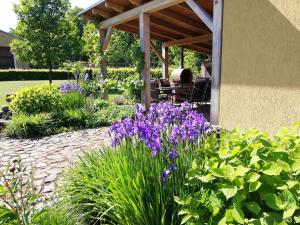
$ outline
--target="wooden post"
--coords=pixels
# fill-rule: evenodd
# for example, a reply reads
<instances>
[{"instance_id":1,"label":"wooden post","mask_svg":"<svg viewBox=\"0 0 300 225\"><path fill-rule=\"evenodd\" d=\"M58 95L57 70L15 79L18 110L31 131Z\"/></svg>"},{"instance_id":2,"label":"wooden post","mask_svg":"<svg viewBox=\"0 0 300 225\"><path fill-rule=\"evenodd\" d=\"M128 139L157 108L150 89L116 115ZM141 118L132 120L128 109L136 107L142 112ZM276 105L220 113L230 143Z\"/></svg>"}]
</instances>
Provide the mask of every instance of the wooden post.
<instances>
[{"instance_id":1,"label":"wooden post","mask_svg":"<svg viewBox=\"0 0 300 225\"><path fill-rule=\"evenodd\" d=\"M220 91L221 73L222 51L222 39L223 17L223 8L224 0L214 0L214 6L213 29L213 40L212 63L212 78L211 99L211 103L210 122L215 125L219 125L220 98Z\"/></svg>"},{"instance_id":2,"label":"wooden post","mask_svg":"<svg viewBox=\"0 0 300 225\"><path fill-rule=\"evenodd\" d=\"M164 59L162 62L162 78L164 79L168 79L169 77L169 48L165 46L163 46L162 49L162 56Z\"/></svg>"},{"instance_id":3,"label":"wooden post","mask_svg":"<svg viewBox=\"0 0 300 225\"><path fill-rule=\"evenodd\" d=\"M100 72L101 72L100 76L101 76L103 80L107 77L107 61L104 57L104 48L103 48L105 44L107 30L103 29L99 29L100 39L100 58L101 56L100 63ZM105 90L103 94L103 99L108 100L108 94L106 90ZM104 87L105 89L107 88L105 87Z\"/></svg>"},{"instance_id":4,"label":"wooden post","mask_svg":"<svg viewBox=\"0 0 300 225\"><path fill-rule=\"evenodd\" d=\"M184 68L184 49L185 48L181 47L181 56L180 54L181 57L180 58L181 68Z\"/></svg>"},{"instance_id":5,"label":"wooden post","mask_svg":"<svg viewBox=\"0 0 300 225\"><path fill-rule=\"evenodd\" d=\"M145 106L145 110L149 110L151 102L151 94L150 73L150 18L149 14L142 13L139 15L140 45L141 50L144 54L144 69L142 73L142 77L144 81L145 85L145 87L143 91L142 92L142 102Z\"/></svg>"}]
</instances>

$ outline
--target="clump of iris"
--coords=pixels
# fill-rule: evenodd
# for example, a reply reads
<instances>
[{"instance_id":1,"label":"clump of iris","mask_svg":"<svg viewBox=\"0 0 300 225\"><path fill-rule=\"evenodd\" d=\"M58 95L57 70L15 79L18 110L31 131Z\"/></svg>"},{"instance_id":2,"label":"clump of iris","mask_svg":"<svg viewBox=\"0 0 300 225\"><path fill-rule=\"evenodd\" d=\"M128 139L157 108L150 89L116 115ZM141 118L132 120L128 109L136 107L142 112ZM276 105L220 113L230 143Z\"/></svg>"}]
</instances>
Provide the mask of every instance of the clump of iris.
<instances>
[{"instance_id":1,"label":"clump of iris","mask_svg":"<svg viewBox=\"0 0 300 225\"><path fill-rule=\"evenodd\" d=\"M186 144L192 143L198 145L202 144L205 137L207 135L212 131L210 125L201 113L194 111L189 103L185 102L179 107L174 106L167 102L161 102L156 104L152 104L148 113L146 113L141 106L137 105L134 118L127 118L112 125L110 129L110 132L112 140L112 146L114 147L118 145L124 140L131 140L133 143L138 141L144 143L151 151L152 157L156 157L159 154L164 154L168 159L169 163L166 170L162 172L161 178L163 182L166 182L168 178L176 168L176 161L180 156L176 148L181 144L185 143Z\"/></svg>"},{"instance_id":2,"label":"clump of iris","mask_svg":"<svg viewBox=\"0 0 300 225\"><path fill-rule=\"evenodd\" d=\"M82 89L79 84L77 84L70 82L64 82L66 83L61 83L60 90L60 92L65 93L69 93L75 91L77 91L81 93L82 91Z\"/></svg>"}]
</instances>

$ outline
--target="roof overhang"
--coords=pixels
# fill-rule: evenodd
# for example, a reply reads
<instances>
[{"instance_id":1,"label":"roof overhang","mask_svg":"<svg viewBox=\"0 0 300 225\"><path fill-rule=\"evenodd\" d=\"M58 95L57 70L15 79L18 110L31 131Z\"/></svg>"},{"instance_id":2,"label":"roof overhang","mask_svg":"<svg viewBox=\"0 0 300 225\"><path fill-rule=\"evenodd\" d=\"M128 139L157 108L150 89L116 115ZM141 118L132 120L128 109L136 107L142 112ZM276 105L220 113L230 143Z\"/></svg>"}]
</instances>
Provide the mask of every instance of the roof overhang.
<instances>
[{"instance_id":1,"label":"roof overhang","mask_svg":"<svg viewBox=\"0 0 300 225\"><path fill-rule=\"evenodd\" d=\"M151 23L150 24L151 39L157 40L162 42L169 46L176 45L199 52L207 54L211 54L212 50L212 32L205 22L203 22L191 7L187 4L185 0L101 0L79 12L79 15L84 18L99 23L99 29L105 29L110 27L135 34L139 34L139 13L145 13L150 14ZM213 17L213 0L193 0L196 5L207 14L206 17Z\"/></svg>"}]
</instances>

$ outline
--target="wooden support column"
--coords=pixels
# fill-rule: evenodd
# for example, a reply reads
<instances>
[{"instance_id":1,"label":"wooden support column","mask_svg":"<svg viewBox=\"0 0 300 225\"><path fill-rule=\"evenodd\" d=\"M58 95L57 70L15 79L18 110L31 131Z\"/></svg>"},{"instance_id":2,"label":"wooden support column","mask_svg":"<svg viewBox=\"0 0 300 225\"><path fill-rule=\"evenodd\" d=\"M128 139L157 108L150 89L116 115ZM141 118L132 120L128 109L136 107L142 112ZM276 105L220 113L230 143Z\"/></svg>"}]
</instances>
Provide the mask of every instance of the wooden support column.
<instances>
[{"instance_id":1,"label":"wooden support column","mask_svg":"<svg viewBox=\"0 0 300 225\"><path fill-rule=\"evenodd\" d=\"M213 40L212 63L212 78L211 99L211 103L210 122L214 125L219 125L220 98L220 93L221 73L222 51L222 40L223 18L223 8L224 0L214 0L214 6L213 29Z\"/></svg>"},{"instance_id":2,"label":"wooden support column","mask_svg":"<svg viewBox=\"0 0 300 225\"><path fill-rule=\"evenodd\" d=\"M145 110L149 110L151 102L151 94L150 73L150 18L149 14L141 13L140 12L139 19L140 40L140 46L141 50L144 54L144 69L142 73L142 77L144 81L145 85L144 89L142 92L142 102L145 106Z\"/></svg>"},{"instance_id":3,"label":"wooden support column","mask_svg":"<svg viewBox=\"0 0 300 225\"><path fill-rule=\"evenodd\" d=\"M162 62L162 78L164 79L168 79L169 77L169 47L163 46L162 49L162 56L164 59Z\"/></svg>"},{"instance_id":4,"label":"wooden support column","mask_svg":"<svg viewBox=\"0 0 300 225\"><path fill-rule=\"evenodd\" d=\"M104 54L107 47L113 31L113 27L109 27L108 29L99 29L100 39L100 68L101 74L102 79L105 79L107 76L107 61L105 58L105 54ZM103 99L107 100L108 98L108 93L105 91L103 95Z\"/></svg>"},{"instance_id":5,"label":"wooden support column","mask_svg":"<svg viewBox=\"0 0 300 225\"><path fill-rule=\"evenodd\" d=\"M181 66L179 67L184 68L184 49L182 46L181 48L180 60Z\"/></svg>"}]
</instances>

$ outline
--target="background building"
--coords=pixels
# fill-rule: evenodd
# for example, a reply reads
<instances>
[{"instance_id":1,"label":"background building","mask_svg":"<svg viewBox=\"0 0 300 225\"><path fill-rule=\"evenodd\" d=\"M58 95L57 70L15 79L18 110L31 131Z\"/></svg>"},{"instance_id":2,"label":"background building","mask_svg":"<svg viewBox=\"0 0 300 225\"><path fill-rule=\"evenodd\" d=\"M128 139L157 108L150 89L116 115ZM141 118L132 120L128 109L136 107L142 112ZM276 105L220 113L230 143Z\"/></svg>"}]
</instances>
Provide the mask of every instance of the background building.
<instances>
[{"instance_id":1,"label":"background building","mask_svg":"<svg viewBox=\"0 0 300 225\"><path fill-rule=\"evenodd\" d=\"M10 44L14 38L15 37L11 34L4 31L0 30L0 69L21 68L29 68L29 65L25 63L21 62L17 60L15 54L12 52L11 51Z\"/></svg>"}]
</instances>

